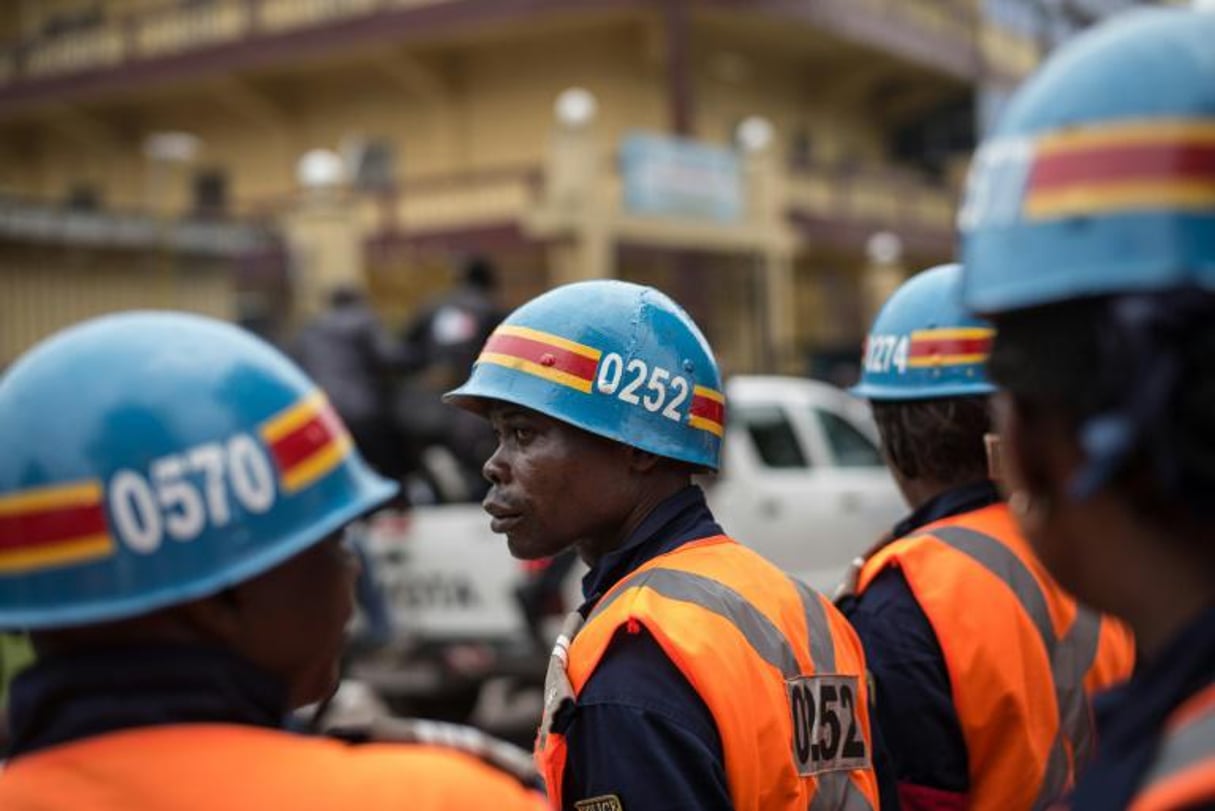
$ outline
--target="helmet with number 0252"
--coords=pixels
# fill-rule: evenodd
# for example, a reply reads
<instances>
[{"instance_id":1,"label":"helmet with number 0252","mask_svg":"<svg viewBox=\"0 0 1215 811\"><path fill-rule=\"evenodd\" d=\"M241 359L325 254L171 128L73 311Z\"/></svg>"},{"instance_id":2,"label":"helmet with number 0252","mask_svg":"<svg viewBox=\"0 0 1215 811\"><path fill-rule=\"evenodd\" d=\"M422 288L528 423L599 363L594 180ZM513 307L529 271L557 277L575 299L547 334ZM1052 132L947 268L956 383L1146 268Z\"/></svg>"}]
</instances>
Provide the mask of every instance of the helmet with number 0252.
<instances>
[{"instance_id":1,"label":"helmet with number 0252","mask_svg":"<svg viewBox=\"0 0 1215 811\"><path fill-rule=\"evenodd\" d=\"M1177 8L1142 10L1121 15L1067 44L1017 93L993 134L976 155L959 221L963 235L964 303L974 311L989 315L1084 297L1186 288L1215 290L1215 11Z\"/></svg>"},{"instance_id":2,"label":"helmet with number 0252","mask_svg":"<svg viewBox=\"0 0 1215 811\"><path fill-rule=\"evenodd\" d=\"M212 594L269 570L391 498L397 486L371 472L353 448L351 438L316 386L278 350L234 325L183 313L133 312L96 318L58 333L24 354L0 381L0 628L42 629L86 625L129 617Z\"/></svg>"},{"instance_id":3,"label":"helmet with number 0252","mask_svg":"<svg viewBox=\"0 0 1215 811\"><path fill-rule=\"evenodd\" d=\"M904 282L886 302L875 319L862 354L860 382L850 390L855 395L871 400L891 401L931 399L990 394L995 388L986 378L985 368L995 332L990 324L970 314L963 308L960 300L962 268L954 263L925 270Z\"/></svg>"},{"instance_id":4,"label":"helmet with number 0252","mask_svg":"<svg viewBox=\"0 0 1215 811\"><path fill-rule=\"evenodd\" d=\"M597 280L560 286L524 304L508 316L487 341L467 381L443 399L460 407L485 415L489 401L503 401L522 406L612 440L705 469L717 470L725 417L725 402L719 371L707 341L687 313L669 297L653 288L615 280Z\"/></svg>"}]
</instances>

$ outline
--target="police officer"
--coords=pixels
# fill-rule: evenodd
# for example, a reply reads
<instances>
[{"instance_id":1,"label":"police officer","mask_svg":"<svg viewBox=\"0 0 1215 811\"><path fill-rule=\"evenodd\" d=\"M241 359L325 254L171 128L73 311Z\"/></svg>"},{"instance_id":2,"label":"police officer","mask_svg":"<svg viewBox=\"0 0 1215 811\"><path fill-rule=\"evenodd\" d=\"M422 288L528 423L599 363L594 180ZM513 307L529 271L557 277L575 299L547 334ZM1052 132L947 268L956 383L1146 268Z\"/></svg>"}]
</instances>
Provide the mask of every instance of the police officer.
<instances>
[{"instance_id":1,"label":"police officer","mask_svg":"<svg viewBox=\"0 0 1215 811\"><path fill-rule=\"evenodd\" d=\"M1215 482L1215 14L1184 9L1131 13L1082 36L1057 54L1014 99L974 165L962 217L965 265L964 304L994 319L998 332L991 361L992 377L1004 390L996 401L1014 512L1028 539L1059 582L1084 601L1123 618L1133 629L1142 654L1138 673L1102 712L1097 759L1080 779L1073 808L1149 810L1215 808L1215 546L1212 542Z\"/></svg>"},{"instance_id":2,"label":"police officer","mask_svg":"<svg viewBox=\"0 0 1215 811\"><path fill-rule=\"evenodd\" d=\"M863 654L854 633L826 599L797 583L722 531L690 477L696 472L717 469L726 411L721 381L709 345L684 311L656 289L615 281L593 281L558 287L519 308L490 336L468 380L448 400L488 417L498 436L498 447L483 469L492 486L484 504L515 557L534 560L574 547L591 568L582 583L586 601L566 625L546 685L547 705L537 752L554 808L593 811L666 808L737 809L876 808Z\"/></svg>"},{"instance_id":3,"label":"police officer","mask_svg":"<svg viewBox=\"0 0 1215 811\"><path fill-rule=\"evenodd\" d=\"M335 688L355 569L341 542L343 526L392 497L396 487L372 472L353 448L350 436L314 384L278 351L233 326L186 314L134 313L100 318L57 334L24 355L0 383L0 627L30 629L39 660L15 679L11 693L12 750L0 778L0 806L7 811L116 808L133 809L463 809L491 803L495 808L536 809L544 800L513 778L455 751L427 746L351 745L283 730L287 711L324 698Z\"/></svg>"},{"instance_id":4,"label":"police officer","mask_svg":"<svg viewBox=\"0 0 1215 811\"><path fill-rule=\"evenodd\" d=\"M870 400L888 465L912 511L856 568L850 595L839 603L863 641L881 712L874 737L896 786L883 785L882 808L968 808L974 811L1027 811L1061 795L1092 751L1089 693L1130 676L1134 647L1124 626L1076 604L1049 575L1018 531L989 474L984 439L990 428L988 401L993 388L984 372L994 332L989 324L966 314L959 303L961 267L947 264L924 271L903 284L883 306L867 339L860 382L852 392Z\"/></svg>"}]
</instances>

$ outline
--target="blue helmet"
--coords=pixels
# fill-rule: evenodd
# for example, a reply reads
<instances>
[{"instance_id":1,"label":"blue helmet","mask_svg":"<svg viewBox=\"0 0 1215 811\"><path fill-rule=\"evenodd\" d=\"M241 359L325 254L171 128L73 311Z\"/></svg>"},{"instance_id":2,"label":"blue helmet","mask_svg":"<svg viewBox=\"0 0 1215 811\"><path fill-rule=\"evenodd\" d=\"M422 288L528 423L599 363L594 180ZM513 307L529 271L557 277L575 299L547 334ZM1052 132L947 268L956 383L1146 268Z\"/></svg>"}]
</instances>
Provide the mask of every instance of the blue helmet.
<instances>
[{"instance_id":1,"label":"blue helmet","mask_svg":"<svg viewBox=\"0 0 1215 811\"><path fill-rule=\"evenodd\" d=\"M514 311L488 339L466 383L443 398L448 402L483 415L490 399L521 405L587 431L655 454L717 470L725 417L725 403L719 371L708 343L686 312L659 290L619 281L589 281L562 286L537 297Z\"/></svg>"},{"instance_id":2,"label":"blue helmet","mask_svg":"<svg viewBox=\"0 0 1215 811\"><path fill-rule=\"evenodd\" d=\"M962 300L971 309L988 315L1082 297L1194 287L1215 291L1215 13L1178 9L1129 13L1082 36L1061 50L1017 95L994 134L976 156L960 218L966 270Z\"/></svg>"},{"instance_id":3,"label":"blue helmet","mask_svg":"<svg viewBox=\"0 0 1215 811\"><path fill-rule=\"evenodd\" d=\"M992 325L964 311L960 301L962 270L956 263L925 270L905 282L886 302L877 316L866 340L861 363L862 373L860 382L850 390L855 395L872 400L914 400L990 394L995 388L986 380L985 367L994 335Z\"/></svg>"},{"instance_id":4,"label":"blue helmet","mask_svg":"<svg viewBox=\"0 0 1215 811\"><path fill-rule=\"evenodd\" d=\"M100 317L59 333L27 352L0 380L0 570L0 627L34 629L65 627L121 619L212 594L273 568L393 496L397 487L373 473L353 449L349 435L314 384L275 348L233 326L191 314L140 312Z\"/></svg>"}]
</instances>

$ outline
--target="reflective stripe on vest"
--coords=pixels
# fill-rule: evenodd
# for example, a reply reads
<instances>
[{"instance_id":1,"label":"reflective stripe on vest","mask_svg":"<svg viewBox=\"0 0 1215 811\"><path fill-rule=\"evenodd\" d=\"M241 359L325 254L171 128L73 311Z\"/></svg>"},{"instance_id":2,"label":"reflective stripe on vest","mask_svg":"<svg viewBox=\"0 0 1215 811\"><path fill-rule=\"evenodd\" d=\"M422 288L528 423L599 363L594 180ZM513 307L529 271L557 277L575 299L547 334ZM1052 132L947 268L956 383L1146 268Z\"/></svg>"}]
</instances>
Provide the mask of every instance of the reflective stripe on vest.
<instances>
[{"instance_id":1,"label":"reflective stripe on vest","mask_svg":"<svg viewBox=\"0 0 1215 811\"><path fill-rule=\"evenodd\" d=\"M1143 782L1143 786L1131 807L1131 811L1153 811L1164 808L1184 807L1202 800L1210 800L1215 793L1215 712L1207 712L1167 732L1156 758ZM1194 777L1198 769L1209 769L1211 776L1197 785L1182 787L1179 781ZM1175 804L1170 801L1175 789L1184 796ZM1191 796L1194 790L1199 791L1199 796Z\"/></svg>"},{"instance_id":2,"label":"reflective stripe on vest","mask_svg":"<svg viewBox=\"0 0 1215 811\"><path fill-rule=\"evenodd\" d=\"M1078 604L1072 627L1062 639L1056 635L1044 595L1036 578L1021 559L1001 542L981 532L957 526L946 526L929 530L927 534L942 541L952 548L970 557L1007 585L1038 631L1050 661L1060 719L1059 729L1052 744L1042 784L1034 809L1044 808L1061 795L1067 786L1069 770L1066 738L1070 740L1074 763L1081 764L1091 755L1093 740L1092 720L1083 686L1084 677L1096 657L1099 643L1101 620L1098 614Z\"/></svg>"},{"instance_id":3,"label":"reflective stripe on vest","mask_svg":"<svg viewBox=\"0 0 1215 811\"><path fill-rule=\"evenodd\" d=\"M821 596L804 583L790 577L802 603L810 639L810 654L816 672L833 672L836 667L834 641ZM855 786L846 772L828 772L820 775L818 789L809 807L809 811L826 811L833 808L842 811L872 811L868 800ZM862 684L861 689L867 689L867 685Z\"/></svg>"},{"instance_id":4,"label":"reflective stripe on vest","mask_svg":"<svg viewBox=\"0 0 1215 811\"><path fill-rule=\"evenodd\" d=\"M690 603L723 617L736 627L759 656L783 673L797 675L800 670L795 654L782 632L765 616L734 590L715 580L698 574L674 569L655 568L639 572L626 580L597 604L588 617L587 625L630 589L647 588L669 599Z\"/></svg>"},{"instance_id":5,"label":"reflective stripe on vest","mask_svg":"<svg viewBox=\"0 0 1215 811\"><path fill-rule=\"evenodd\" d=\"M795 652L782 631L740 594L720 582L695 573L675 569L654 568L641 571L626 579L595 606L587 620L588 624L631 588L647 588L668 599L690 603L725 619L737 628L749 645L762 659L781 672L786 679L797 678L802 673ZM816 673L829 673L835 670L835 655L832 631L820 596L806 585L790 577L801 599L806 620L811 660ZM847 771L834 771L817 774L818 787L808 811L873 811L869 801L853 784Z\"/></svg>"}]
</instances>

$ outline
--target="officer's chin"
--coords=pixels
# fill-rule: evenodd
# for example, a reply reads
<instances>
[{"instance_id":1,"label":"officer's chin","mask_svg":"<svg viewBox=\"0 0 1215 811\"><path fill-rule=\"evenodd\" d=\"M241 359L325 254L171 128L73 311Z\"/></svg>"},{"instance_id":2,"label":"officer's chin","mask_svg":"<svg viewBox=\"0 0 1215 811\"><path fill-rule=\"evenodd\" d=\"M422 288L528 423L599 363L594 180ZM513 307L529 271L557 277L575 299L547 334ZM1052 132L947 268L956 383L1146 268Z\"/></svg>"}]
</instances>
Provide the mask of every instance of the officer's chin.
<instances>
[{"instance_id":1,"label":"officer's chin","mask_svg":"<svg viewBox=\"0 0 1215 811\"><path fill-rule=\"evenodd\" d=\"M339 686L341 677L340 660L337 656L323 663L319 663L307 673L300 676L292 686L290 699L292 712L311 705L322 704L328 701L336 692Z\"/></svg>"},{"instance_id":2,"label":"officer's chin","mask_svg":"<svg viewBox=\"0 0 1215 811\"><path fill-rule=\"evenodd\" d=\"M339 671L335 669L331 685L315 694L309 701L299 704L293 702L289 712L293 713L291 722L293 729L297 726L306 731L315 733L327 730L334 725L333 703L340 701L338 694L341 684Z\"/></svg>"},{"instance_id":3,"label":"officer's chin","mask_svg":"<svg viewBox=\"0 0 1215 811\"><path fill-rule=\"evenodd\" d=\"M513 558L527 561L540 559L544 556L535 554L527 540L512 533L506 533L506 541L508 549Z\"/></svg>"},{"instance_id":4,"label":"officer's chin","mask_svg":"<svg viewBox=\"0 0 1215 811\"><path fill-rule=\"evenodd\" d=\"M523 532L513 531L505 533L508 550L513 557L520 560L528 561L541 560L555 555L559 550L551 550L542 539L538 539Z\"/></svg>"}]
</instances>

